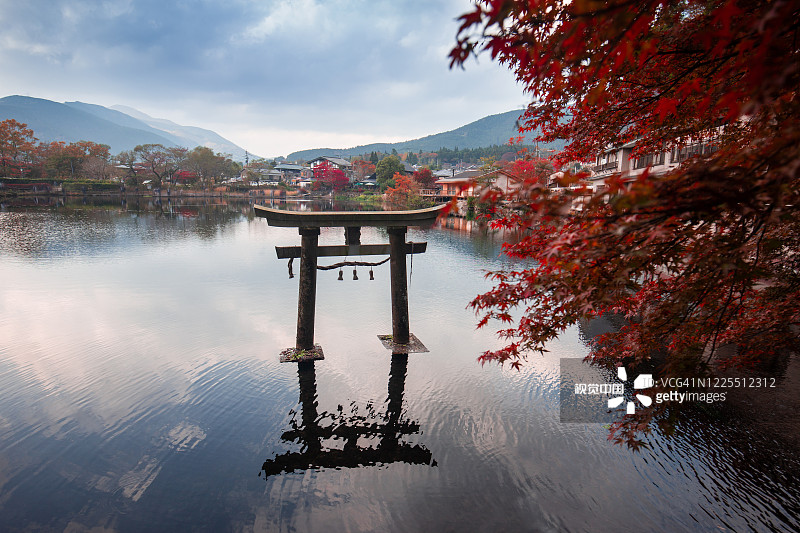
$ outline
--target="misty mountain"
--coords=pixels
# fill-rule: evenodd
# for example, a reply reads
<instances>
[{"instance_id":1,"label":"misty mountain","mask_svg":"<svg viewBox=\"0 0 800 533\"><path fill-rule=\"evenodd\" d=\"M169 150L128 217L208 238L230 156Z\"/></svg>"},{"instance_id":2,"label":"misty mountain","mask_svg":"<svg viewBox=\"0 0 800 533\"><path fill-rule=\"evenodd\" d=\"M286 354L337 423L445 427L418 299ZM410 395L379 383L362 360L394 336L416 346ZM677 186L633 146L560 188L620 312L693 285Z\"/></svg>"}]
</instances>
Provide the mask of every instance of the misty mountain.
<instances>
[{"instance_id":1,"label":"misty mountain","mask_svg":"<svg viewBox=\"0 0 800 533\"><path fill-rule=\"evenodd\" d=\"M72 106L43 99L20 96L10 96L0 99L0 120L11 119L27 124L39 141L47 142L60 141L69 143L84 140L109 145L113 154L134 148L137 144L158 143L168 146L175 146L173 142L155 132L113 122Z\"/></svg>"},{"instance_id":2,"label":"misty mountain","mask_svg":"<svg viewBox=\"0 0 800 533\"><path fill-rule=\"evenodd\" d=\"M136 118L132 115L109 108L94 104L90 104L76 101L74 102L65 102L64 104L75 109L86 112L113 123L122 126L152 133L166 139L170 144L176 146L181 145L180 140L164 131L152 127L143 121Z\"/></svg>"},{"instance_id":3,"label":"misty mountain","mask_svg":"<svg viewBox=\"0 0 800 533\"><path fill-rule=\"evenodd\" d=\"M510 138L518 136L518 120L523 111L516 110L494 115L488 116L453 130L428 136L413 140L393 143L376 143L348 148L323 148L298 151L287 156L287 160L309 160L322 155L339 155L347 157L375 152L391 152L394 148L398 153L411 152L435 152L441 148L457 149L476 148L507 144ZM533 144L534 133L530 133L526 137L524 143Z\"/></svg>"},{"instance_id":4,"label":"misty mountain","mask_svg":"<svg viewBox=\"0 0 800 533\"><path fill-rule=\"evenodd\" d=\"M176 144L183 146L205 146L219 153L230 154L233 160L244 161L245 157L245 150L211 130L190 126L183 126L169 120L152 117L131 107L120 105L114 105L109 109L117 111L139 120L147 125L168 135L175 140ZM256 156L251 153L251 158Z\"/></svg>"},{"instance_id":5,"label":"misty mountain","mask_svg":"<svg viewBox=\"0 0 800 533\"><path fill-rule=\"evenodd\" d=\"M231 154L235 160L244 160L245 150L210 130L179 125L167 120L153 118L132 108L112 109L97 105L80 102L59 103L43 99L20 96L8 96L0 100L0 120L12 118L29 126L40 141L52 141L75 142L83 140L109 145L113 155L141 144L161 144L165 146L182 146L191 149L197 146L207 146L216 152Z\"/></svg>"},{"instance_id":6,"label":"misty mountain","mask_svg":"<svg viewBox=\"0 0 800 533\"><path fill-rule=\"evenodd\" d=\"M113 155L141 144L161 144L165 146L183 146L190 149L199 146L206 146L219 153L230 154L234 160L244 161L245 150L210 130L177 124L171 121L153 117L127 106L116 105L109 108L100 105L78 102L59 103L43 99L21 96L0 97L0 120L11 118L28 125L40 141L53 141L74 142L85 140L108 145ZM442 148L476 148L507 144L509 139L518 135L517 122L522 112L517 110L489 116L453 130L403 142L389 143L376 143L348 148L321 148L298 151L286 157L290 160L309 160L322 155L339 155L347 157L378 152L434 152ZM529 133L524 142L531 144L533 135Z\"/></svg>"}]
</instances>

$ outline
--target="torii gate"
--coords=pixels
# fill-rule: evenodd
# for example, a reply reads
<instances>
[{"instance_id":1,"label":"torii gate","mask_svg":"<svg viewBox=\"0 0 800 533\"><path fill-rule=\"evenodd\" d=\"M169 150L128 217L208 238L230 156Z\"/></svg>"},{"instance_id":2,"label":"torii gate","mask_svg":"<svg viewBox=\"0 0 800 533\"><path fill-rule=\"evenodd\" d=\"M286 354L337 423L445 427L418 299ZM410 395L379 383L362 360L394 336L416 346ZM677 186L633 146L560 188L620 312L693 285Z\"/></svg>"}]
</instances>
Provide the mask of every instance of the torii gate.
<instances>
[{"instance_id":1,"label":"torii gate","mask_svg":"<svg viewBox=\"0 0 800 533\"><path fill-rule=\"evenodd\" d=\"M426 352L426 348L409 330L409 320L406 266L406 255L410 253L416 254L425 252L427 243L405 243L405 235L409 226L431 227L445 205L425 209L401 211L328 211L318 212L281 210L254 205L255 215L266 218L269 225L280 227L297 227L301 236L301 247L275 247L279 259L301 258L300 270L296 344L294 348L288 348L281 353L281 362L300 362L324 359L321 346L314 344L317 257L380 255L390 254L391 303L392 307L392 335L378 335L386 348L397 354L403 353ZM360 241L360 227L387 227L390 244L362 245ZM321 227L345 227L345 246L317 246Z\"/></svg>"}]
</instances>

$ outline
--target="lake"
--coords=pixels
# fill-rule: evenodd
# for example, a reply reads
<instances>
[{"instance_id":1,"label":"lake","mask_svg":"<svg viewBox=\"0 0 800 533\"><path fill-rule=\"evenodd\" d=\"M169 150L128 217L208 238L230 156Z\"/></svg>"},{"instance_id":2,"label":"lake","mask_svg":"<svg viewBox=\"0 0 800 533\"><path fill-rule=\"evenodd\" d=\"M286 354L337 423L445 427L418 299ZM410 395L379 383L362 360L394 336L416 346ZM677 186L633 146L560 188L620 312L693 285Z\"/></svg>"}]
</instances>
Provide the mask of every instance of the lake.
<instances>
[{"instance_id":1,"label":"lake","mask_svg":"<svg viewBox=\"0 0 800 533\"><path fill-rule=\"evenodd\" d=\"M778 388L721 413L688 412L670 433L656 429L639 452L607 442L608 429L601 423L562 423L559 416L560 358L584 358L591 335L587 328L569 329L544 356L531 355L521 371L476 362L482 351L501 346L492 329L478 330L468 301L490 287L483 272L511 265L500 253L502 238L459 220L431 230L410 229L406 240L427 242L427 252L409 259L410 329L430 351L393 357L376 336L392 332L388 263L370 269L346 267L341 282L336 269L318 273L315 341L323 347L325 359L310 366L279 362L279 353L295 343L298 279L288 276L287 261L276 259L275 246L298 246L298 229L269 227L246 203L154 203L86 202L0 207L0 531L431 531L615 532L634 528L643 531L800 531L800 461L797 411L788 408L798 395L796 359L778 370ZM363 228L362 243L389 242L385 230ZM323 229L319 244L344 244L342 229ZM320 264L333 264L338 258L320 258Z\"/></svg>"}]
</instances>

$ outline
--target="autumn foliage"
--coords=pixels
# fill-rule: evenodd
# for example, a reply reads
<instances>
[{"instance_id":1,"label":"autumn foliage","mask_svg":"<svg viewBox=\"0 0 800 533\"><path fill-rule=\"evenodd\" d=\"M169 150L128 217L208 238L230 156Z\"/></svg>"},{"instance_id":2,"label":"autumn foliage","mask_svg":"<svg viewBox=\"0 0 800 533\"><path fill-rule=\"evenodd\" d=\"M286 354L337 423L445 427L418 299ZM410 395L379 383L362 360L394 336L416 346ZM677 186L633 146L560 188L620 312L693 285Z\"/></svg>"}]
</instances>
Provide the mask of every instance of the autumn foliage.
<instances>
[{"instance_id":1,"label":"autumn foliage","mask_svg":"<svg viewBox=\"0 0 800 533\"><path fill-rule=\"evenodd\" d=\"M314 168L315 187L328 190L341 190L349 185L349 180L343 171L326 161Z\"/></svg>"},{"instance_id":2,"label":"autumn foliage","mask_svg":"<svg viewBox=\"0 0 800 533\"><path fill-rule=\"evenodd\" d=\"M525 183L538 183L541 185L548 186L550 177L554 171L553 165L550 161L545 159L525 158L506 163L501 163L504 172Z\"/></svg>"},{"instance_id":3,"label":"autumn foliage","mask_svg":"<svg viewBox=\"0 0 800 533\"><path fill-rule=\"evenodd\" d=\"M0 176L22 177L29 171L32 161L31 155L35 146L36 139L31 129L25 124L20 123L13 119L8 119L0 122Z\"/></svg>"},{"instance_id":4,"label":"autumn foliage","mask_svg":"<svg viewBox=\"0 0 800 533\"><path fill-rule=\"evenodd\" d=\"M413 178L420 188L430 188L434 187L436 179L430 169L426 167L422 167L417 170L413 173Z\"/></svg>"},{"instance_id":5,"label":"autumn foliage","mask_svg":"<svg viewBox=\"0 0 800 533\"><path fill-rule=\"evenodd\" d=\"M88 141L80 141L69 143L58 141L38 143L33 131L24 124L12 119L0 121L0 177L21 178L38 178L54 179L96 177L106 177L110 158L108 146Z\"/></svg>"},{"instance_id":6,"label":"autumn foliage","mask_svg":"<svg viewBox=\"0 0 800 533\"><path fill-rule=\"evenodd\" d=\"M0 178L71 181L123 179L129 184L137 186L144 182L156 187L177 182L188 176L201 181L204 186L222 178L239 174L241 167L226 155L218 154L206 147L198 146L191 150L181 147L166 147L160 144L141 144L130 150L125 150L112 157L108 146L85 140L68 143L61 141L37 142L34 132L24 124L12 119L0 121Z\"/></svg>"},{"instance_id":7,"label":"autumn foliage","mask_svg":"<svg viewBox=\"0 0 800 533\"><path fill-rule=\"evenodd\" d=\"M353 168L353 172L355 177L355 181L362 181L368 177L376 171L376 165L366 160L360 159L356 159L352 161Z\"/></svg>"},{"instance_id":8,"label":"autumn foliage","mask_svg":"<svg viewBox=\"0 0 800 533\"><path fill-rule=\"evenodd\" d=\"M385 201L390 207L400 209L414 209L428 206L420 195L420 187L413 177L401 174L400 172L394 174L393 179L395 185L387 189L385 195Z\"/></svg>"},{"instance_id":9,"label":"autumn foliage","mask_svg":"<svg viewBox=\"0 0 800 533\"><path fill-rule=\"evenodd\" d=\"M483 353L481 360L518 364L528 353L545 350L548 342L579 321L613 312L628 319L620 330L595 339L591 358L610 364L656 358L666 362L667 370L700 373L717 364L751 365L766 357L795 348L800 317L800 93L800 1L707 0L703 1L554 1L491 0L478 3L465 15L451 57L455 66L484 50L515 73L532 100L523 118L522 130L539 130L543 141L565 140L567 145L555 162L588 161L609 147L633 146L633 157L704 143L711 147L664 174L612 175L601 188L589 187L588 174L562 173L554 188L528 178L512 193L494 200L505 215L495 224L519 231L520 239L504 247L509 256L528 259L529 268L491 273L495 288L471 302L485 325L496 319L506 324L504 349Z\"/></svg>"}]
</instances>

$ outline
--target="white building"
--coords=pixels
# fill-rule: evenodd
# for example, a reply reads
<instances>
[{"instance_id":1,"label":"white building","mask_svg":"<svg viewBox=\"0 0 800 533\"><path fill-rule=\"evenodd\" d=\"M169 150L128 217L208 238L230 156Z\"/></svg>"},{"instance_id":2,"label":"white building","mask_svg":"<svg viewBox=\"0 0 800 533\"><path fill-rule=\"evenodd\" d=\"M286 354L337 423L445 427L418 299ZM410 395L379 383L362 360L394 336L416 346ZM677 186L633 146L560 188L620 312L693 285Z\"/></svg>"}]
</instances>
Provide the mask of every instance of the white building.
<instances>
[{"instance_id":1,"label":"white building","mask_svg":"<svg viewBox=\"0 0 800 533\"><path fill-rule=\"evenodd\" d=\"M590 180L594 182L600 182L613 173L622 173L625 177L632 178L642 174L648 166L651 174L663 174L675 168L687 159L695 155L707 154L713 152L715 148L712 143L707 141L694 143L683 147L635 158L631 156L635 142L631 142L618 148L612 148L598 155L589 169L592 173Z\"/></svg>"}]
</instances>

